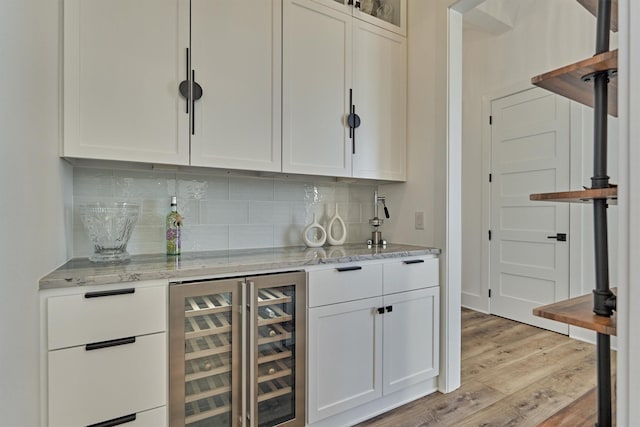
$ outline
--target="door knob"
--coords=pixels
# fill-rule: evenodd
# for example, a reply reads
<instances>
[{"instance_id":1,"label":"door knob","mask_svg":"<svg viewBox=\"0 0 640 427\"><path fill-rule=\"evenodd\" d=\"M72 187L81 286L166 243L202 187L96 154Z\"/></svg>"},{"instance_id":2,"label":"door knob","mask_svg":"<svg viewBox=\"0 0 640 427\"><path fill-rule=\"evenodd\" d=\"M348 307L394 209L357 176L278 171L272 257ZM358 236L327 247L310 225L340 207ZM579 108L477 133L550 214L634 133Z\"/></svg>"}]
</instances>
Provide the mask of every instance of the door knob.
<instances>
[{"instance_id":1,"label":"door knob","mask_svg":"<svg viewBox=\"0 0 640 427\"><path fill-rule=\"evenodd\" d=\"M547 236L548 239L555 239L558 241L566 241L567 239L567 234L565 233L558 233L554 236Z\"/></svg>"}]
</instances>

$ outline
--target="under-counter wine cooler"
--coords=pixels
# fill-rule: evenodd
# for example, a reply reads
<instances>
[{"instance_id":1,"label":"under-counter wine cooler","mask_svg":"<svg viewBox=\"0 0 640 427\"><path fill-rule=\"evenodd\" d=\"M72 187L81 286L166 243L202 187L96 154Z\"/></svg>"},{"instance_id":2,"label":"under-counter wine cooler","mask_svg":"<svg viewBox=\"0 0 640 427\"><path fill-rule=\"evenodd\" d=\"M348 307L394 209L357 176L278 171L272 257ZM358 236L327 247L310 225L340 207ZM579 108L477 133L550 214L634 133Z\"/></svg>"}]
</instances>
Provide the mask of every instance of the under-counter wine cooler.
<instances>
[{"instance_id":1,"label":"under-counter wine cooler","mask_svg":"<svg viewBox=\"0 0 640 427\"><path fill-rule=\"evenodd\" d=\"M171 284L170 291L170 425L195 427L250 426L258 427L281 426L303 426L305 418L305 294L306 274L301 272Z\"/></svg>"}]
</instances>

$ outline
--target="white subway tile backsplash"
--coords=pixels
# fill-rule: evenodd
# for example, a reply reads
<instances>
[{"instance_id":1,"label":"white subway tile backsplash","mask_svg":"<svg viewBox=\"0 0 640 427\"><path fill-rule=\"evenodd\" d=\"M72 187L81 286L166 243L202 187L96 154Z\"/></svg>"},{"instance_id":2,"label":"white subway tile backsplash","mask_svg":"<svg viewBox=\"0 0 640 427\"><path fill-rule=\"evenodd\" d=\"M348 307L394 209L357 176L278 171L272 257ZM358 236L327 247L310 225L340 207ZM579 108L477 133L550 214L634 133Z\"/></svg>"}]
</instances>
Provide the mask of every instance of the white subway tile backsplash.
<instances>
[{"instance_id":1,"label":"white subway tile backsplash","mask_svg":"<svg viewBox=\"0 0 640 427\"><path fill-rule=\"evenodd\" d=\"M141 205L141 214L127 249L132 254L165 252L165 219L170 210L170 195L178 196L178 210L184 218L182 252L214 250L261 248L303 245L302 232L311 221L315 212L321 225L326 226L333 215L337 202L340 214L347 225L347 242L362 242L370 238L371 227L367 223L373 212L372 199L375 186L332 182L327 179L269 178L207 174L207 170L194 170L187 173L175 172L77 167L74 171L74 210L73 233L74 256L89 256L94 250L77 213L79 206L86 203L125 201Z\"/></svg>"},{"instance_id":2,"label":"white subway tile backsplash","mask_svg":"<svg viewBox=\"0 0 640 427\"><path fill-rule=\"evenodd\" d=\"M74 168L74 186L73 193L74 197L114 197L114 178L112 170L81 168Z\"/></svg>"},{"instance_id":3,"label":"white subway tile backsplash","mask_svg":"<svg viewBox=\"0 0 640 427\"><path fill-rule=\"evenodd\" d=\"M273 179L248 178L240 177L230 177L229 182L229 196L230 200L274 200L274 189L275 187Z\"/></svg>"},{"instance_id":4,"label":"white subway tile backsplash","mask_svg":"<svg viewBox=\"0 0 640 427\"><path fill-rule=\"evenodd\" d=\"M229 249L269 248L274 247L274 225L233 225L229 227Z\"/></svg>"},{"instance_id":5,"label":"white subway tile backsplash","mask_svg":"<svg viewBox=\"0 0 640 427\"><path fill-rule=\"evenodd\" d=\"M304 230L305 226L300 224L290 223L292 224L280 225L275 225L274 243L274 247L301 246L305 245L302 239L302 234Z\"/></svg>"},{"instance_id":6,"label":"white subway tile backsplash","mask_svg":"<svg viewBox=\"0 0 640 427\"><path fill-rule=\"evenodd\" d=\"M305 201L307 194L306 189L306 185L308 185L303 182L287 181L281 181L275 180L274 199L277 201Z\"/></svg>"},{"instance_id":7,"label":"white subway tile backsplash","mask_svg":"<svg viewBox=\"0 0 640 427\"><path fill-rule=\"evenodd\" d=\"M308 213L308 205L304 202L293 202L291 205L291 223L299 225L306 225L308 221L310 221L311 217Z\"/></svg>"},{"instance_id":8,"label":"white subway tile backsplash","mask_svg":"<svg viewBox=\"0 0 640 427\"><path fill-rule=\"evenodd\" d=\"M184 225L198 225L202 223L201 217L202 211L201 207L203 203L208 203L199 200L189 199L184 200L178 199L178 211L183 218ZM166 212L166 206L165 209Z\"/></svg>"},{"instance_id":9,"label":"white subway tile backsplash","mask_svg":"<svg viewBox=\"0 0 640 427\"><path fill-rule=\"evenodd\" d=\"M114 170L114 197L121 198L132 201L137 199L154 198L165 198L168 200L171 195L175 195L170 191L174 188L175 175L170 173L162 172L151 172L120 170Z\"/></svg>"},{"instance_id":10,"label":"white subway tile backsplash","mask_svg":"<svg viewBox=\"0 0 640 427\"><path fill-rule=\"evenodd\" d=\"M250 224L250 201L206 201L201 206L201 224L215 224L219 225L226 224Z\"/></svg>"},{"instance_id":11,"label":"white subway tile backsplash","mask_svg":"<svg viewBox=\"0 0 640 427\"><path fill-rule=\"evenodd\" d=\"M188 252L195 251L225 250L229 248L229 226L225 225L185 225L182 230L182 251Z\"/></svg>"},{"instance_id":12,"label":"white subway tile backsplash","mask_svg":"<svg viewBox=\"0 0 640 427\"><path fill-rule=\"evenodd\" d=\"M166 249L165 244L165 230L164 223L161 225L147 225L138 223L135 228L128 244L127 250L130 254L151 253L164 253Z\"/></svg>"},{"instance_id":13,"label":"white subway tile backsplash","mask_svg":"<svg viewBox=\"0 0 640 427\"><path fill-rule=\"evenodd\" d=\"M178 196L184 200L200 200L207 199L208 190L209 182L205 180L201 179L197 179L197 177L192 177L194 178L189 180L187 176L178 178L177 185L177 192Z\"/></svg>"},{"instance_id":14,"label":"white subway tile backsplash","mask_svg":"<svg viewBox=\"0 0 640 427\"><path fill-rule=\"evenodd\" d=\"M292 222L292 205L288 202L262 201L252 201L250 209L250 223L253 224L279 224L277 225L287 224Z\"/></svg>"}]
</instances>

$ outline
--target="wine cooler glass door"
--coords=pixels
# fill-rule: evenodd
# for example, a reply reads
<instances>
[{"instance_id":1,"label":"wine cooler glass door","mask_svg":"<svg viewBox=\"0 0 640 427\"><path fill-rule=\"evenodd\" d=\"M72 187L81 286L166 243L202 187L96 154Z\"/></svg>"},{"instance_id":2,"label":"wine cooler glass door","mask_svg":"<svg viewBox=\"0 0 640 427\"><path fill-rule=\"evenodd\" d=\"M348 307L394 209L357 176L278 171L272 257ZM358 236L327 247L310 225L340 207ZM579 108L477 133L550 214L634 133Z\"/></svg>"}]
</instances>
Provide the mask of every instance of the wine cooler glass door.
<instances>
[{"instance_id":1,"label":"wine cooler glass door","mask_svg":"<svg viewBox=\"0 0 640 427\"><path fill-rule=\"evenodd\" d=\"M241 333L242 283L235 280L224 280L171 286L170 291L170 358L171 362L170 379L170 409L171 425L194 427L228 427L238 425L241 408Z\"/></svg>"},{"instance_id":2,"label":"wine cooler glass door","mask_svg":"<svg viewBox=\"0 0 640 427\"><path fill-rule=\"evenodd\" d=\"M304 425L305 338L304 291L305 277L304 273L288 273L271 276L264 276L248 279L252 308L251 312L252 320L248 325L253 325L250 338L253 353L248 361L253 384L250 390L251 413L258 415L253 417L253 425L261 427Z\"/></svg>"}]
</instances>

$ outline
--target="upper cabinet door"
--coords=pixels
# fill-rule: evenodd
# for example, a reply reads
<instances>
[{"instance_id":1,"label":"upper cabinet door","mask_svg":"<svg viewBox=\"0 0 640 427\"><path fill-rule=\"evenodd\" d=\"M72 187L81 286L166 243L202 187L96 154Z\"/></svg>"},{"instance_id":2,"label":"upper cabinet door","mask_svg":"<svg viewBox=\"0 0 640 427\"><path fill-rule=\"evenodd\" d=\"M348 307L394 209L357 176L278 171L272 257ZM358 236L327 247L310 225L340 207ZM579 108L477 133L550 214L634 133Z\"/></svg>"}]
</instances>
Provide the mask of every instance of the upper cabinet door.
<instances>
[{"instance_id":1,"label":"upper cabinet door","mask_svg":"<svg viewBox=\"0 0 640 427\"><path fill-rule=\"evenodd\" d=\"M406 180L407 102L407 39L362 21L354 21L353 98L357 113L361 119L361 124L356 130L356 139L353 160L353 177L386 180Z\"/></svg>"},{"instance_id":2,"label":"upper cabinet door","mask_svg":"<svg viewBox=\"0 0 640 427\"><path fill-rule=\"evenodd\" d=\"M191 165L279 172L281 168L281 72L282 8L281 1L192 0L191 37L191 62L195 80L203 88L202 98L195 102L193 128L191 138Z\"/></svg>"},{"instance_id":3,"label":"upper cabinet door","mask_svg":"<svg viewBox=\"0 0 640 427\"><path fill-rule=\"evenodd\" d=\"M178 95L178 86L186 77L185 55L189 40L189 3L183 0L64 0L64 127L63 156L72 157L179 164L189 164L188 118L184 103Z\"/></svg>"},{"instance_id":4,"label":"upper cabinet door","mask_svg":"<svg viewBox=\"0 0 640 427\"><path fill-rule=\"evenodd\" d=\"M405 36L407 35L407 0L313 0L335 9L354 16L354 17L399 34Z\"/></svg>"},{"instance_id":5,"label":"upper cabinet door","mask_svg":"<svg viewBox=\"0 0 640 427\"><path fill-rule=\"evenodd\" d=\"M347 177L351 175L351 142L346 120L349 109L349 93L351 77L352 20L350 16L311 0L284 0L283 51L283 172Z\"/></svg>"}]
</instances>

